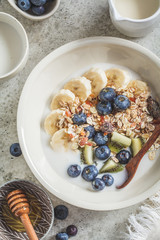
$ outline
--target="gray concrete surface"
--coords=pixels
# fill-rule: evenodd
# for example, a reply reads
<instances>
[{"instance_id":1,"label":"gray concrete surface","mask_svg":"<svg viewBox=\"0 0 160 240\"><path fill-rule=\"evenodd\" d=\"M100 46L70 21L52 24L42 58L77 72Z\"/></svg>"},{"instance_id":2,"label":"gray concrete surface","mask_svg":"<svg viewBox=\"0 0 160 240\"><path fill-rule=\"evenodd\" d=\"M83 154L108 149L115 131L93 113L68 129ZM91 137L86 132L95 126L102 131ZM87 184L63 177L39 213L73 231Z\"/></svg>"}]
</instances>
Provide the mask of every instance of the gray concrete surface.
<instances>
[{"instance_id":1,"label":"gray concrete surface","mask_svg":"<svg viewBox=\"0 0 160 240\"><path fill-rule=\"evenodd\" d=\"M0 0L0 11L2 11L10 14L17 18L24 26L28 35L30 47L29 59L24 69L14 78L10 80L0 82L0 147L1 151L0 158L0 184L13 179L18 178L30 180L39 184L27 165L23 156L16 158L12 157L9 152L9 148L11 144L18 141L16 126L16 117L19 98L24 84L29 74L39 61L56 48L68 42L81 38L95 36L106 36L119 37L131 40L138 43L154 52L158 56L160 57L160 25L147 36L143 38L135 39L128 38L121 34L115 29L110 20L107 0L66 0L62 0L59 8L55 14L48 19L41 22L33 22L25 18L13 9L9 4L7 0ZM90 240L115 240L120 231L124 231L128 216L132 213L136 213L138 209L139 204L128 208L114 211L104 212L100 212L90 211L78 208L65 203L61 200L49 193L55 206L63 203L69 207L69 216L65 221L55 220L54 225L46 240L56 239L54 237L57 232L61 231L70 224L75 224L78 228L78 233L74 240Z\"/></svg>"}]
</instances>

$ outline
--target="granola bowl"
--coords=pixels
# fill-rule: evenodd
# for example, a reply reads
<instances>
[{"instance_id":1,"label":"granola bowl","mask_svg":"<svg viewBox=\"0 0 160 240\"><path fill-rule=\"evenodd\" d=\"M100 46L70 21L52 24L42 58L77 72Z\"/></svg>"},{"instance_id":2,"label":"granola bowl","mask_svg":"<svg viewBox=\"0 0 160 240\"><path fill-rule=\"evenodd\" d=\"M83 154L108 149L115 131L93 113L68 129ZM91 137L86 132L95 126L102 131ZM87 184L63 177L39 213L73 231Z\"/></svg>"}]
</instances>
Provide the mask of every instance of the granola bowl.
<instances>
[{"instance_id":1,"label":"granola bowl","mask_svg":"<svg viewBox=\"0 0 160 240\"><path fill-rule=\"evenodd\" d=\"M69 80L83 75L93 67L102 69L102 71L112 68L121 68L124 72L129 71L131 80L139 80L143 81L142 87L139 88L138 96L134 95L132 91L116 89L117 93L126 95L130 100L130 108L123 114L117 113L117 115L111 114L106 116L114 126L119 134L126 135L132 141L132 137L141 137L142 134L151 134L155 127L151 123L153 119L148 114L146 106L146 101L150 88L154 97L158 96L160 89L159 77L160 73L160 60L150 51L135 43L122 39L107 37L95 37L78 40L67 44L59 48L52 52L39 63L31 73L26 82L19 101L17 126L19 139L23 154L31 170L44 187L59 198L73 205L87 209L104 211L123 208L133 205L142 201L156 192L160 187L160 171L159 150L153 151L159 147L159 141L153 149L149 160L147 153L142 160L134 178L128 186L121 190L116 189L116 185L122 184L126 177L125 169L121 172L113 173L114 183L111 187L106 188L102 191L93 191L91 184L87 182L80 176L76 178L70 178L66 172L70 164L80 164L82 168L84 167L80 160L80 151L66 150L60 144L60 151L57 151L57 144L58 138L52 138L51 144L54 150L50 147L50 138L45 131L46 127L45 122L46 116L51 113L53 100L53 96L57 96L57 92L66 87ZM61 124L69 130L68 124L72 125L73 121L67 116L61 115L62 109L55 110L59 120L57 127L62 134ZM83 108L87 117L87 121L93 121L90 116L92 111L96 117L96 121L101 120L102 116L96 116L95 108L88 107L88 111L82 102L72 111L78 111L79 108ZM143 85L147 86L147 92L142 91ZM98 79L94 82L97 86ZM79 131L79 125L75 130ZM90 90L88 84L88 95ZM57 105L61 102L57 100ZM69 96L73 97L74 93ZM116 117L119 121L115 120ZM68 121L67 124L64 120Z\"/></svg>"}]
</instances>

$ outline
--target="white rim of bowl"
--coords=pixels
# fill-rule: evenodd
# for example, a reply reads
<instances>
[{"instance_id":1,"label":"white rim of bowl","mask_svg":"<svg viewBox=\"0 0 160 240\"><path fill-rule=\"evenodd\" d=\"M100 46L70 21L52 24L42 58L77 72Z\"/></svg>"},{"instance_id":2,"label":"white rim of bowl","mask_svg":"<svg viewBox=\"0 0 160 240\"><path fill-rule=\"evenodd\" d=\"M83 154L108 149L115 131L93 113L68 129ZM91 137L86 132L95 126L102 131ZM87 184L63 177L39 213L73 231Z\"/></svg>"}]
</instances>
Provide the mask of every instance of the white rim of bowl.
<instances>
[{"instance_id":1,"label":"white rim of bowl","mask_svg":"<svg viewBox=\"0 0 160 240\"><path fill-rule=\"evenodd\" d=\"M24 46L25 44L25 51L23 57L15 68L14 68L9 72L1 76L0 75L0 80L3 79L13 77L20 71L17 70L24 66L27 61L29 52L29 43L27 34L23 26L16 18L9 14L8 13L0 12L0 17L2 16L6 16L6 17L11 19L17 23L15 24L18 24L20 26L21 30L22 31L24 35L25 41Z\"/></svg>"},{"instance_id":2,"label":"white rim of bowl","mask_svg":"<svg viewBox=\"0 0 160 240\"><path fill-rule=\"evenodd\" d=\"M137 196L129 200L118 203L112 203L106 206L105 204L98 205L95 203L90 203L83 201L76 200L77 202L69 197L59 192L54 190L52 186L46 182L44 178L40 175L30 158L27 151L25 144L23 140L24 136L24 132L22 132L20 127L21 125L21 120L23 117L23 110L24 112L23 104L25 97L25 93L28 89L32 81L32 77L40 71L42 67L46 66L49 62L65 52L70 50L87 44L96 43L100 43L113 44L121 46L126 47L139 51L143 54L147 56L160 68L160 59L153 53L149 50L136 43L124 39L111 37L90 37L88 38L80 39L66 44L53 51L38 63L36 67L32 71L29 76L23 88L19 102L17 114L17 126L18 136L23 155L28 165L35 176L45 188L57 197L70 204L78 207L91 210L102 211L119 209L131 206L145 200L145 199L149 197L158 191L160 186L160 180L156 182L153 186L144 192Z\"/></svg>"},{"instance_id":3,"label":"white rim of bowl","mask_svg":"<svg viewBox=\"0 0 160 240\"><path fill-rule=\"evenodd\" d=\"M56 2L55 7L48 13L44 15L40 16L35 16L30 14L26 12L21 10L16 4L9 0L7 0L12 7L16 10L22 15L27 18L34 21L38 21L46 19L53 15L57 10L60 4L60 1L62 0L55 0Z\"/></svg>"}]
</instances>

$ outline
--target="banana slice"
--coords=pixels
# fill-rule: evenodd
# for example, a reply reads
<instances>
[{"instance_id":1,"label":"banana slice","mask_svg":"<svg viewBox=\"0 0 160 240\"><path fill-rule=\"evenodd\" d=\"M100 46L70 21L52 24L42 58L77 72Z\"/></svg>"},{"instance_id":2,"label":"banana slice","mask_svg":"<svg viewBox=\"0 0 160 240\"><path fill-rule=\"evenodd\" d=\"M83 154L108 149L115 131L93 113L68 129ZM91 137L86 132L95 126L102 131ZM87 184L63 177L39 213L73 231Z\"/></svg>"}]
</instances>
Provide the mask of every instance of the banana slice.
<instances>
[{"instance_id":1,"label":"banana slice","mask_svg":"<svg viewBox=\"0 0 160 240\"><path fill-rule=\"evenodd\" d=\"M58 151L62 151L62 149L66 150L70 148L71 143L68 137L68 135L65 130L66 129L61 129L56 132L54 134L51 139L51 140L50 144L53 149L53 150Z\"/></svg>"},{"instance_id":2,"label":"banana slice","mask_svg":"<svg viewBox=\"0 0 160 240\"><path fill-rule=\"evenodd\" d=\"M91 81L92 88L92 92L96 97L102 89L103 88L106 86L107 82L107 78L104 71L102 69L96 68L91 68L89 71L84 74L84 78L85 77Z\"/></svg>"},{"instance_id":3,"label":"banana slice","mask_svg":"<svg viewBox=\"0 0 160 240\"><path fill-rule=\"evenodd\" d=\"M52 110L57 109L63 106L61 105L63 104L69 104L70 102L74 102L75 97L74 93L73 93L69 90L63 89L59 91L53 98L51 104L51 108Z\"/></svg>"},{"instance_id":4,"label":"banana slice","mask_svg":"<svg viewBox=\"0 0 160 240\"><path fill-rule=\"evenodd\" d=\"M116 69L112 68L113 69L109 69L105 71L108 81L107 86L113 86L117 89L119 88L126 87L126 86L130 80L130 76L129 76L128 72L125 71L120 69Z\"/></svg>"},{"instance_id":5,"label":"banana slice","mask_svg":"<svg viewBox=\"0 0 160 240\"><path fill-rule=\"evenodd\" d=\"M138 80L133 80L129 82L126 88L134 88L135 90L135 94L139 95L140 94L143 92L148 92L149 88L148 90L148 86L144 81Z\"/></svg>"},{"instance_id":6,"label":"banana slice","mask_svg":"<svg viewBox=\"0 0 160 240\"><path fill-rule=\"evenodd\" d=\"M79 78L75 78L71 80L65 84L64 89L68 89L81 99L83 101L85 101L91 93L91 84L89 80L88 80L84 77L77 77Z\"/></svg>"},{"instance_id":7,"label":"banana slice","mask_svg":"<svg viewBox=\"0 0 160 240\"><path fill-rule=\"evenodd\" d=\"M53 135L58 129L56 125L57 125L57 122L61 117L62 119L65 113L63 110L57 109L55 110L54 110L47 116L45 120L44 125L45 130L48 134Z\"/></svg>"}]
</instances>

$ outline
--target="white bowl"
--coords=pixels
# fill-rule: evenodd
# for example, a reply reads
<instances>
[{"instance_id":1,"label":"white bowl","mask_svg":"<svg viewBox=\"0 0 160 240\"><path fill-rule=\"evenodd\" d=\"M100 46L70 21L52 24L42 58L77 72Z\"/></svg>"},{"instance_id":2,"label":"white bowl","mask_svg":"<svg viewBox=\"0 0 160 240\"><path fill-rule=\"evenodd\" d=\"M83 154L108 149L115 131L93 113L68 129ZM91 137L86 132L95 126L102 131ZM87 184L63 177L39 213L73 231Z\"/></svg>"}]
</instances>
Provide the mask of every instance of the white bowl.
<instances>
[{"instance_id":1,"label":"white bowl","mask_svg":"<svg viewBox=\"0 0 160 240\"><path fill-rule=\"evenodd\" d=\"M95 192L91 190L89 183L84 181L80 176L74 180L67 175L67 169L70 164L75 162L76 155L72 156L68 153L55 153L51 148L49 143L50 137L44 132L44 120L47 114L50 113L50 103L54 92L62 88L65 82L74 76L78 76L83 73L85 69L98 64L102 65L106 63L120 65L125 68L126 66L140 75L142 79L149 83L157 95L160 91L160 60L153 53L139 45L130 41L116 38L104 37L94 37L75 41L67 44L59 48L51 53L40 62L31 73L26 82L19 103L17 119L17 125L19 140L23 154L29 166L37 178L42 184L46 188L52 193L58 197L71 204L84 208L95 210L109 210L123 208L137 203L145 199L156 192L160 187L160 160L158 154L156 159L152 161L144 157L141 162L134 178L126 188L119 190L110 187L100 192ZM116 182L116 176L120 173L115 173L114 177ZM117 185L121 183L118 180Z\"/></svg>"},{"instance_id":2,"label":"white bowl","mask_svg":"<svg viewBox=\"0 0 160 240\"><path fill-rule=\"evenodd\" d=\"M8 0L8 1L12 7L16 10L22 15L27 18L34 21L38 21L43 20L50 17L51 16L55 13L59 6L60 2L60 0L55 0L52 2L50 2L48 6L50 7L48 8L47 8L45 13L43 15L39 16L34 15L31 13L25 12L27 11L23 11L17 6L16 2L18 1L14 0Z\"/></svg>"},{"instance_id":3,"label":"white bowl","mask_svg":"<svg viewBox=\"0 0 160 240\"><path fill-rule=\"evenodd\" d=\"M28 38L25 30L21 24L17 19L10 15L3 12L0 12L0 79L9 79L13 77L19 72L22 70L26 63L28 58L29 47Z\"/></svg>"}]
</instances>

